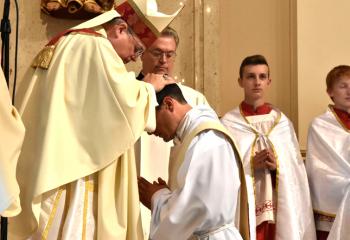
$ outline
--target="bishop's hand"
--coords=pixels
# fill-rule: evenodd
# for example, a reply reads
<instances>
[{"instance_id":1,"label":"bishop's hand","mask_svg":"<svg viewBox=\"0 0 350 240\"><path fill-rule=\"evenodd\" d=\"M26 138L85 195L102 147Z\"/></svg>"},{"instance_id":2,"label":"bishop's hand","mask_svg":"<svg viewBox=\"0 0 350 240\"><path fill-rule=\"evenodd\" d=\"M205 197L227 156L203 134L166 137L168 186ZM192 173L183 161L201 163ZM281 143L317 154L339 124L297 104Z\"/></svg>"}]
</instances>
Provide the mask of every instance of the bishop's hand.
<instances>
[{"instance_id":1,"label":"bishop's hand","mask_svg":"<svg viewBox=\"0 0 350 240\"><path fill-rule=\"evenodd\" d=\"M148 83L152 84L156 92L158 92L162 90L166 85L170 84L175 83L175 80L169 76L167 75L156 74L152 73L148 73L144 78L143 81Z\"/></svg>"}]
</instances>

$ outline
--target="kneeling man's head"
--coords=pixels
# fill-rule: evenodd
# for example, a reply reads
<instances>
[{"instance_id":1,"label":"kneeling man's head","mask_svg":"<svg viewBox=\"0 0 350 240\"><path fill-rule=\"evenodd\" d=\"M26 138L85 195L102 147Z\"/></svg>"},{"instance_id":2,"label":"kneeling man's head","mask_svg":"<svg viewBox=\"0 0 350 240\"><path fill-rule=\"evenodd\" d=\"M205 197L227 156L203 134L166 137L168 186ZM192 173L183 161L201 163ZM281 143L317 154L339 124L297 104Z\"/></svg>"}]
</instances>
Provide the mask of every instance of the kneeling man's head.
<instances>
[{"instance_id":1,"label":"kneeling man's head","mask_svg":"<svg viewBox=\"0 0 350 240\"><path fill-rule=\"evenodd\" d=\"M175 137L177 128L187 112L192 108L187 102L184 97L181 90L177 84L170 84L166 86L161 91L157 93L157 99L159 106L156 107L156 129L153 134L162 138L167 142L171 140Z\"/></svg>"}]
</instances>

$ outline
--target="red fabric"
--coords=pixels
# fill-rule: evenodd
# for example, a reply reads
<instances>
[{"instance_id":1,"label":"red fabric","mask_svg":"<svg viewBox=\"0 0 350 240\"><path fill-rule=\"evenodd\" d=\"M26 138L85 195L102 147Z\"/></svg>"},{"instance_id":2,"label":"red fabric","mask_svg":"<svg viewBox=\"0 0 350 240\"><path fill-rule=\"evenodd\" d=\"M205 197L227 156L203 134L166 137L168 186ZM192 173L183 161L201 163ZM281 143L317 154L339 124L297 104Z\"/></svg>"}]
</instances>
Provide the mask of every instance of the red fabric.
<instances>
[{"instance_id":1,"label":"red fabric","mask_svg":"<svg viewBox=\"0 0 350 240\"><path fill-rule=\"evenodd\" d=\"M338 109L333 107L334 112L336 113L338 117L347 128L348 129L350 129L350 114L347 112L343 110Z\"/></svg>"},{"instance_id":2,"label":"red fabric","mask_svg":"<svg viewBox=\"0 0 350 240\"><path fill-rule=\"evenodd\" d=\"M48 44L45 46L50 46L56 44L59 40L60 38L69 34L73 32L77 32L88 33L93 34L97 36L101 36L101 34L91 29L86 28L84 29L69 29L62 32L58 34L50 40Z\"/></svg>"},{"instance_id":3,"label":"red fabric","mask_svg":"<svg viewBox=\"0 0 350 240\"><path fill-rule=\"evenodd\" d=\"M275 238L276 227L275 224L268 223L267 220L256 227L256 240L274 240Z\"/></svg>"},{"instance_id":4,"label":"red fabric","mask_svg":"<svg viewBox=\"0 0 350 240\"><path fill-rule=\"evenodd\" d=\"M317 238L317 240L327 240L329 233L329 232L317 230L316 232Z\"/></svg>"},{"instance_id":5,"label":"red fabric","mask_svg":"<svg viewBox=\"0 0 350 240\"><path fill-rule=\"evenodd\" d=\"M124 3L116 7L116 11L120 14L122 19L127 22L127 23L131 28L134 32L146 46L146 47L150 47L152 43L156 40L157 37L145 23L142 19L127 1L124 2Z\"/></svg>"},{"instance_id":6,"label":"red fabric","mask_svg":"<svg viewBox=\"0 0 350 240\"><path fill-rule=\"evenodd\" d=\"M258 106L254 111L254 107L253 106L248 104L243 101L240 105L242 111L244 116L248 116L259 115L268 114L271 112L272 108L270 104L266 103L262 104L264 105Z\"/></svg>"}]
</instances>

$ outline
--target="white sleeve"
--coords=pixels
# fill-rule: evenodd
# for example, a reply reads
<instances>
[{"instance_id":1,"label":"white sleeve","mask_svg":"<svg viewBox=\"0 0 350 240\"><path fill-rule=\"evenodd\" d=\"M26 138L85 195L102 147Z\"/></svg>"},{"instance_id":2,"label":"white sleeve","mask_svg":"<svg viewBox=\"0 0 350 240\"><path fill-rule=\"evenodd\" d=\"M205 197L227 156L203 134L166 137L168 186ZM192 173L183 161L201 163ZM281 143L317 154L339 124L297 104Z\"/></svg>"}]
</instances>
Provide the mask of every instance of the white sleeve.
<instances>
[{"instance_id":1,"label":"white sleeve","mask_svg":"<svg viewBox=\"0 0 350 240\"><path fill-rule=\"evenodd\" d=\"M147 120L145 128L145 131L150 133L154 132L156 128L156 124L155 109L158 105L157 99L156 96L156 92L152 84L147 83L148 87L153 89L153 91L150 90L149 92L151 95L152 100L151 101L151 105L152 105L149 109L148 117Z\"/></svg>"}]
</instances>

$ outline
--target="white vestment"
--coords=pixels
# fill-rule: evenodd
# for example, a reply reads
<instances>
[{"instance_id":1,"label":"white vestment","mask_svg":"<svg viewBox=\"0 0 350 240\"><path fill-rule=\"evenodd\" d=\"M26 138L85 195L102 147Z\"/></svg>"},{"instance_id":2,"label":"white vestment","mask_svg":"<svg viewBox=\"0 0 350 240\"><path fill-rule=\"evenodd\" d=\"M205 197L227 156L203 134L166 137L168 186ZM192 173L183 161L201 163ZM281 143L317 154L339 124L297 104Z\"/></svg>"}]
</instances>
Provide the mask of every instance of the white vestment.
<instances>
[{"instance_id":1,"label":"white vestment","mask_svg":"<svg viewBox=\"0 0 350 240\"><path fill-rule=\"evenodd\" d=\"M16 178L16 169L18 157L20 153L25 131L23 124L19 115L16 110L12 105L9 93L2 70L0 69L0 215L6 217L11 217L17 215L21 210L19 195L19 187Z\"/></svg>"},{"instance_id":2,"label":"white vestment","mask_svg":"<svg viewBox=\"0 0 350 240\"><path fill-rule=\"evenodd\" d=\"M139 175L152 182L159 177L165 180L169 179L168 178L168 171L169 159L173 157L175 151L173 148L174 144L173 141L165 142L160 138L153 135L149 135L145 131L135 146L136 150L135 152L137 164L139 167ZM192 107L203 104L208 105L208 103L204 95L197 91L191 88L186 86L179 83L178 85L180 88L186 100ZM149 209L142 205L141 210L142 220L144 235L148 238L151 217L151 213Z\"/></svg>"},{"instance_id":3,"label":"white vestment","mask_svg":"<svg viewBox=\"0 0 350 240\"><path fill-rule=\"evenodd\" d=\"M272 148L276 157L277 167L276 171L277 207L275 220L276 228L276 240L311 240L316 238L310 195L307 177L303 161L300 152L298 144L292 124L284 114L278 111L272 110L271 116L274 116L275 122L268 132L257 129L257 121L253 124L242 114L239 107L238 107L224 115L221 121L230 131L237 142L239 150L242 155L248 191L249 215L251 239L256 239L256 227L258 224L256 216L256 196L255 185L257 180L255 175L252 160L260 140Z\"/></svg>"},{"instance_id":4,"label":"white vestment","mask_svg":"<svg viewBox=\"0 0 350 240\"><path fill-rule=\"evenodd\" d=\"M222 133L211 130L199 133L190 143L189 147L184 155L184 159L177 173L177 183L178 187L171 191L168 189L163 189L156 192L152 198L152 217L150 238L153 240L186 240L195 235L198 239L216 239L225 240L242 239L235 225L238 196L240 185L240 179L234 152L231 145ZM218 118L213 110L203 105L192 109L187 113L177 129L176 135L180 142L197 126L202 123L208 121L214 121L218 122Z\"/></svg>"},{"instance_id":5,"label":"white vestment","mask_svg":"<svg viewBox=\"0 0 350 240\"><path fill-rule=\"evenodd\" d=\"M335 218L334 223L331 221L319 221L316 218L316 224L317 230L326 231L330 232L327 239L336 240L350 239L350 160L350 130L343 126L333 110L331 106L325 113L315 118L309 127L308 138L306 166L309 179L314 212L323 215Z\"/></svg>"}]
</instances>

